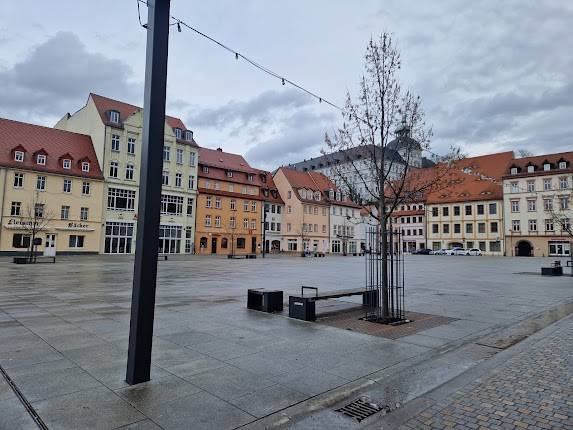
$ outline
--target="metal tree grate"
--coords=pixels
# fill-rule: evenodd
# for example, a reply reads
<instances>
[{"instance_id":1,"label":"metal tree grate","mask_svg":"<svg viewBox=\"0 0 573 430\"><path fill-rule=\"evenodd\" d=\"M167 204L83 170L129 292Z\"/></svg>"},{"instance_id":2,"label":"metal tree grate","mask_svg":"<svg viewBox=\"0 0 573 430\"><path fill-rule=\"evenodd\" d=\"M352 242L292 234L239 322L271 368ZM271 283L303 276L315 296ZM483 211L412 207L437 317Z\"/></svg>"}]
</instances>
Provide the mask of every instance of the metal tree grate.
<instances>
[{"instance_id":1,"label":"metal tree grate","mask_svg":"<svg viewBox=\"0 0 573 430\"><path fill-rule=\"evenodd\" d=\"M356 400L337 410L336 411L341 413L347 416L357 420L359 422L385 409L376 404L372 403L367 399L363 398L360 398Z\"/></svg>"}]
</instances>

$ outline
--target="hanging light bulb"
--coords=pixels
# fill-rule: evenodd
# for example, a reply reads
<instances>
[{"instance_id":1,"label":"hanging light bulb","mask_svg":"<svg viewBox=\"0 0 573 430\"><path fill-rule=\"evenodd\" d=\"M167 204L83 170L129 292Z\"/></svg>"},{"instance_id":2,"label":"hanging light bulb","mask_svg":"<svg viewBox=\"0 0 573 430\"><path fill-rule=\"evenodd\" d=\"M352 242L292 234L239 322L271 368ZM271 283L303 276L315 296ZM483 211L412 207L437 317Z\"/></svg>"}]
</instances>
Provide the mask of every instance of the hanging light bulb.
<instances>
[{"instance_id":1,"label":"hanging light bulb","mask_svg":"<svg viewBox=\"0 0 573 430\"><path fill-rule=\"evenodd\" d=\"M180 32L181 32L181 28L179 20L177 23L177 31Z\"/></svg>"}]
</instances>

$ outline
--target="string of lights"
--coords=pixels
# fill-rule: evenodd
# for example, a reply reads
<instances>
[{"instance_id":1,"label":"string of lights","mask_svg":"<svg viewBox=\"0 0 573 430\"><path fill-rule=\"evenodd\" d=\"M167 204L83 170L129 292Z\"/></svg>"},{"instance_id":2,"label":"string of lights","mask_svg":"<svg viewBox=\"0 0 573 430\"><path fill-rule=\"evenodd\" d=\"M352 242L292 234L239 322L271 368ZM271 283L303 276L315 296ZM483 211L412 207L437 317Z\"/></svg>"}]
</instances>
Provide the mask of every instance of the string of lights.
<instances>
[{"instance_id":1,"label":"string of lights","mask_svg":"<svg viewBox=\"0 0 573 430\"><path fill-rule=\"evenodd\" d=\"M171 15L170 17L173 21L169 26L176 26L178 32L182 32L182 26L190 30L206 39L232 54L236 60L243 60L255 68L279 80L283 86L288 84L296 88L317 100L320 103L324 103L334 108L343 113L345 113L344 109L336 104L299 84L276 72L245 55L197 29L181 19ZM138 13L138 18L140 26L146 29L148 25L142 22L140 8L140 3L149 7L147 0L136 0ZM424 147L423 151L441 159L441 156ZM351 114L364 123L368 122L355 114Z\"/></svg>"}]
</instances>

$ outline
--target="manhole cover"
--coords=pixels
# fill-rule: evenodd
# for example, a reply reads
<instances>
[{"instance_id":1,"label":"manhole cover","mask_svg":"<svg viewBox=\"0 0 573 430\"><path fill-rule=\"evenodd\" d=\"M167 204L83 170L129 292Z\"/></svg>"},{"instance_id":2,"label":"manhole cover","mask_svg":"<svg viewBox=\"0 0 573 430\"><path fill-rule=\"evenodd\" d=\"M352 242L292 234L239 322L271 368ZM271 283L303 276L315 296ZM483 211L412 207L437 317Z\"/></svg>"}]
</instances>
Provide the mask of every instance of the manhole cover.
<instances>
[{"instance_id":1,"label":"manhole cover","mask_svg":"<svg viewBox=\"0 0 573 430\"><path fill-rule=\"evenodd\" d=\"M360 398L356 400L337 410L336 411L341 413L360 422L365 419L385 409L378 405L369 401L369 399L364 398Z\"/></svg>"}]
</instances>

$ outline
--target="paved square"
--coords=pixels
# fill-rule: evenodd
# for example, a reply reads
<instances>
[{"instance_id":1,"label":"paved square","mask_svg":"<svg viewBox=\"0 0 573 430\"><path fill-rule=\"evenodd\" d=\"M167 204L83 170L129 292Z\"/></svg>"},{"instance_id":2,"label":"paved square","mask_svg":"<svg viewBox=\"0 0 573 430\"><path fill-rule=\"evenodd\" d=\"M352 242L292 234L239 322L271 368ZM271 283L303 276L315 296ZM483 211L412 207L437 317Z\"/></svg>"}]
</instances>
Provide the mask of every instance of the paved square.
<instances>
[{"instance_id":1,"label":"paved square","mask_svg":"<svg viewBox=\"0 0 573 430\"><path fill-rule=\"evenodd\" d=\"M202 428L233 429L327 391L342 387L404 361L454 342L462 342L508 325L572 299L571 277L549 278L516 273L537 270L548 261L518 258L406 256L406 310L452 318L451 322L393 340L245 309L247 288L284 289L286 302L289 294L298 294L301 284L316 286L325 290L345 289L364 286L364 260L359 257L330 257L322 259L279 257L251 260L231 260L207 257L176 257L159 263L151 382L130 388L124 381L130 313L132 258L123 256L96 256L92 257L60 257L58 263L22 267L0 260L0 363L51 428L116 428L134 423L133 428ZM16 428L27 418L13 409L19 404L5 385L0 385L0 409L14 411L2 417ZM342 300L355 303L360 299L350 298Z\"/></svg>"}]
</instances>

